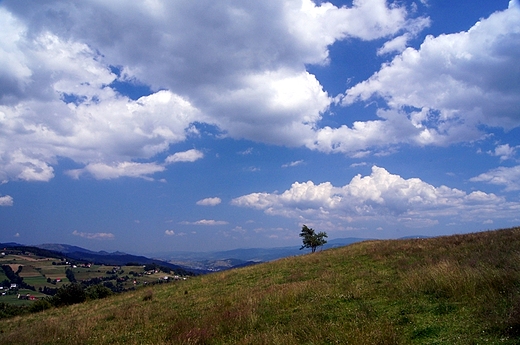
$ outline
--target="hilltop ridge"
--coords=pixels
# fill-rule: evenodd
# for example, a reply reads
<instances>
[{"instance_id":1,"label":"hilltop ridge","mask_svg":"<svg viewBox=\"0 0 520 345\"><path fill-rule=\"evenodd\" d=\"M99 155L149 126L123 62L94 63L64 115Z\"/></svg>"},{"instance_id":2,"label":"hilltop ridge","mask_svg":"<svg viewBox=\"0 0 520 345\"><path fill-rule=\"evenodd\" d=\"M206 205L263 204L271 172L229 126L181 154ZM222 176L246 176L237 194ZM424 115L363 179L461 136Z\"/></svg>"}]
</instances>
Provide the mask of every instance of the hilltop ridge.
<instances>
[{"instance_id":1,"label":"hilltop ridge","mask_svg":"<svg viewBox=\"0 0 520 345\"><path fill-rule=\"evenodd\" d=\"M278 259L285 257L305 254L305 251L301 251L299 246L274 247L270 248L240 248L229 250L201 252L177 251L173 252L151 253L143 255L134 255L119 251L114 252L100 251L95 251L72 245L57 243L49 243L29 246L12 242L10 243L0 243L0 247L34 247L62 254L74 259L108 264L123 265L129 262L137 262L141 264L156 263L175 269L182 269L199 274L225 270ZM329 241L322 249L333 248L367 240L366 238L337 238Z\"/></svg>"}]
</instances>

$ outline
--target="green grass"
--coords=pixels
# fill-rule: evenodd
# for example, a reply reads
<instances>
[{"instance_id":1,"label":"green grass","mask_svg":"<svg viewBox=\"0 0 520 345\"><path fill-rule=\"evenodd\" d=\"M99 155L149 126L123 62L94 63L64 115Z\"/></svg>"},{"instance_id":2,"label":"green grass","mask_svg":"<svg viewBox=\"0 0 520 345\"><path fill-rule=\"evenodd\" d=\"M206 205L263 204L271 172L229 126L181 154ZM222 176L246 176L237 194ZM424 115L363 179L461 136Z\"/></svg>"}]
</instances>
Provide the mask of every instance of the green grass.
<instances>
[{"instance_id":1,"label":"green grass","mask_svg":"<svg viewBox=\"0 0 520 345\"><path fill-rule=\"evenodd\" d=\"M24 276L23 281L26 283L37 287L45 285L50 285L52 284L47 284L46 278L40 275L41 276L25 277Z\"/></svg>"},{"instance_id":2,"label":"green grass","mask_svg":"<svg viewBox=\"0 0 520 345\"><path fill-rule=\"evenodd\" d=\"M5 303L16 306L24 306L29 305L33 302L31 301L25 300L21 300L17 298L17 294L13 294L15 295L11 295L1 296L0 299L0 303Z\"/></svg>"},{"instance_id":3,"label":"green grass","mask_svg":"<svg viewBox=\"0 0 520 345\"><path fill-rule=\"evenodd\" d=\"M264 264L202 276L179 282L140 289L106 299L4 320L0 324L0 344L518 344L520 340L520 228L418 240L370 241L308 255L287 258Z\"/></svg>"},{"instance_id":4,"label":"green grass","mask_svg":"<svg viewBox=\"0 0 520 345\"><path fill-rule=\"evenodd\" d=\"M26 289L20 289L16 292L12 292L4 296L0 296L0 303L6 303L11 304L17 306L26 305L30 305L34 302L29 300L18 299L18 294L23 295L30 294L28 295L34 296L38 298L42 298L46 296L45 295L41 293Z\"/></svg>"}]
</instances>

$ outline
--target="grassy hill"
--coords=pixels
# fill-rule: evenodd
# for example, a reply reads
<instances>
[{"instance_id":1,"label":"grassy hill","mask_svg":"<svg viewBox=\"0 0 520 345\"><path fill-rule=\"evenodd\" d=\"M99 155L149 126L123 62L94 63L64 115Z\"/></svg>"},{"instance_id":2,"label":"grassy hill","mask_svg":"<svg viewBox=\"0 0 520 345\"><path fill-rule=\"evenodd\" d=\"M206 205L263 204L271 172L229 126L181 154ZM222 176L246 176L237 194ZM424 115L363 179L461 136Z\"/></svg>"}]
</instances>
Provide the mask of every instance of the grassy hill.
<instances>
[{"instance_id":1,"label":"grassy hill","mask_svg":"<svg viewBox=\"0 0 520 345\"><path fill-rule=\"evenodd\" d=\"M520 228L504 230L426 239L379 241L369 241L307 255L282 259L272 262L188 279L177 283L146 288L104 299L0 321L0 344L516 344L520 343Z\"/></svg>"}]
</instances>

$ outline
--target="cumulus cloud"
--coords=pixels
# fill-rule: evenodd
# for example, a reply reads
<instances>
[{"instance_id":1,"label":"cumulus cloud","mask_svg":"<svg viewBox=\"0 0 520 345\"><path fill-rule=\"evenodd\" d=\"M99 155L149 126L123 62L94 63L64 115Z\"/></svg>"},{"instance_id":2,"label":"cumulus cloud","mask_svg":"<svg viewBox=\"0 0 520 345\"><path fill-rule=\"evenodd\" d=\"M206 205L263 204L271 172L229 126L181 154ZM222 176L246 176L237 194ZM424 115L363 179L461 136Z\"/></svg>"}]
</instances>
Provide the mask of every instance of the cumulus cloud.
<instances>
[{"instance_id":1,"label":"cumulus cloud","mask_svg":"<svg viewBox=\"0 0 520 345\"><path fill-rule=\"evenodd\" d=\"M196 204L202 206L215 206L221 203L222 200L220 198L216 197L211 197L213 198L207 198L197 201Z\"/></svg>"},{"instance_id":2,"label":"cumulus cloud","mask_svg":"<svg viewBox=\"0 0 520 345\"><path fill-rule=\"evenodd\" d=\"M13 198L11 196L7 195L3 196L0 196L0 206L12 206L13 204Z\"/></svg>"},{"instance_id":3,"label":"cumulus cloud","mask_svg":"<svg viewBox=\"0 0 520 345\"><path fill-rule=\"evenodd\" d=\"M175 231L173 230L165 230L165 235L170 236L171 236L175 235Z\"/></svg>"},{"instance_id":4,"label":"cumulus cloud","mask_svg":"<svg viewBox=\"0 0 520 345\"><path fill-rule=\"evenodd\" d=\"M111 178L137 175L121 165L152 158L194 132L193 123L204 123L219 127L224 135L274 144L293 146L312 145L307 139L315 136L316 125L333 100L306 67L310 64L328 64L329 47L337 41L349 38L371 40L412 33L425 26L426 18L411 18L405 7L380 0L353 1L352 6L337 7L325 1L317 5L310 0L269 0L258 2L227 0L217 3L212 1L176 2L161 0L151 2L49 1L24 2L5 0L0 5L0 134L0 181L13 179L47 181L53 178L57 157L67 157L86 167L71 173L75 177L94 171L95 178ZM150 94L136 100L119 93L114 83L138 82L150 87ZM166 163L196 159L172 155ZM141 177L153 173L137 173Z\"/></svg>"},{"instance_id":5,"label":"cumulus cloud","mask_svg":"<svg viewBox=\"0 0 520 345\"><path fill-rule=\"evenodd\" d=\"M479 175L470 179L470 181L475 182L483 182L496 185L504 186L506 191L513 191L520 190L520 166L515 166L513 167L500 167Z\"/></svg>"},{"instance_id":6,"label":"cumulus cloud","mask_svg":"<svg viewBox=\"0 0 520 345\"><path fill-rule=\"evenodd\" d=\"M467 31L451 34L444 34L436 37L428 36L418 49L408 48L388 63L383 64L380 70L368 79L348 89L342 101L344 106L381 97L392 111L378 112L381 120L353 124L353 128L328 129L323 133L326 139L318 139L317 149L333 150L337 145L356 148L349 140L356 134L365 139L363 146L378 145L377 140L368 140L374 128L384 128L389 131L381 131L386 142L408 142L423 145L443 145L461 141L474 140L483 137L482 126L499 127L509 130L520 125L518 110L520 103L520 68L517 62L520 57L520 9L513 0L505 11L496 12L489 17L481 20ZM391 42L381 52L390 51L393 46L399 46L399 41ZM395 139L395 133L401 133L402 139Z\"/></svg>"},{"instance_id":7,"label":"cumulus cloud","mask_svg":"<svg viewBox=\"0 0 520 345\"><path fill-rule=\"evenodd\" d=\"M111 233L106 233L100 232L96 233L84 232L79 232L75 230L71 233L75 236L77 236L88 239L105 240L111 240L115 238L115 235Z\"/></svg>"},{"instance_id":8,"label":"cumulus cloud","mask_svg":"<svg viewBox=\"0 0 520 345\"><path fill-rule=\"evenodd\" d=\"M408 227L427 227L437 224L442 217L454 217L459 220L470 221L474 219L510 216L519 209L519 204L509 203L503 198L491 193L476 191L469 193L445 186L436 187L416 178L405 179L398 175L391 174L383 168L374 166L369 176L356 175L346 186L337 187L326 181L317 185L310 181L293 183L292 187L282 193L253 193L233 199L232 205L263 210L266 214L283 216L296 219L302 222L325 224L330 221L345 223L372 221L398 222Z\"/></svg>"},{"instance_id":9,"label":"cumulus cloud","mask_svg":"<svg viewBox=\"0 0 520 345\"><path fill-rule=\"evenodd\" d=\"M200 159L204 157L204 155L202 152L195 149L193 149L186 151L182 152L178 152L174 154L167 157L165 161L168 164L180 162L193 162Z\"/></svg>"},{"instance_id":10,"label":"cumulus cloud","mask_svg":"<svg viewBox=\"0 0 520 345\"><path fill-rule=\"evenodd\" d=\"M13 178L26 181L48 181L54 177L54 169L48 163L43 160L41 156L34 158L27 155L20 150L17 150L10 152L6 149L4 155L0 159L0 177L6 179ZM5 144L0 137L0 149ZM54 159L50 159L49 160L54 161Z\"/></svg>"},{"instance_id":11,"label":"cumulus cloud","mask_svg":"<svg viewBox=\"0 0 520 345\"><path fill-rule=\"evenodd\" d=\"M508 143L503 145L498 145L495 149L494 151L490 151L489 154L500 157L500 160L505 160L512 159L516 156L516 151L518 147L510 147Z\"/></svg>"},{"instance_id":12,"label":"cumulus cloud","mask_svg":"<svg viewBox=\"0 0 520 345\"><path fill-rule=\"evenodd\" d=\"M408 143L414 141L410 138L424 134L408 120L408 115L399 110L389 109L391 110L378 110L377 114L382 120L362 121L355 121L351 127L344 125L337 128L333 128L326 126L316 130L314 140L307 143L306 147L328 153L346 153L355 158L361 158L368 155L372 152L366 149L373 147L385 147L403 142Z\"/></svg>"}]
</instances>

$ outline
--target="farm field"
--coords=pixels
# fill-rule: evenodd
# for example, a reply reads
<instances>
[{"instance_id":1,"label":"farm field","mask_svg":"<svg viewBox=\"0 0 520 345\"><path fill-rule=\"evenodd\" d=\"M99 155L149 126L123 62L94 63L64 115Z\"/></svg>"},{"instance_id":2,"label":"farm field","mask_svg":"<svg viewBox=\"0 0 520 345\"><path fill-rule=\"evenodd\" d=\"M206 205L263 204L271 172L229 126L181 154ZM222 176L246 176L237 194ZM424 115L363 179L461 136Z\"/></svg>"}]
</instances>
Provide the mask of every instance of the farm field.
<instances>
[{"instance_id":1,"label":"farm field","mask_svg":"<svg viewBox=\"0 0 520 345\"><path fill-rule=\"evenodd\" d=\"M68 261L64 259L39 256L29 253L11 252L4 250L4 255L0 256L0 266L9 266L11 270L29 286L34 287L34 290L18 288L14 290L10 289L11 282L4 270L0 270L0 282L2 282L4 295L0 297L0 302L16 305L29 305L34 301L17 299L18 294L24 296L28 294L37 298L47 297L43 292L53 291L71 282L70 277L77 282L81 282L87 286L91 284L102 284L118 292L132 289L139 286L155 283L161 280L171 279L175 276L169 273L150 271L146 273L144 265L123 266L107 265L98 265Z\"/></svg>"}]
</instances>

